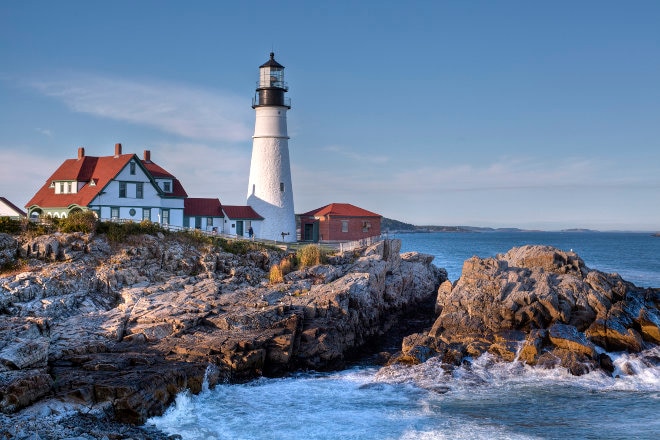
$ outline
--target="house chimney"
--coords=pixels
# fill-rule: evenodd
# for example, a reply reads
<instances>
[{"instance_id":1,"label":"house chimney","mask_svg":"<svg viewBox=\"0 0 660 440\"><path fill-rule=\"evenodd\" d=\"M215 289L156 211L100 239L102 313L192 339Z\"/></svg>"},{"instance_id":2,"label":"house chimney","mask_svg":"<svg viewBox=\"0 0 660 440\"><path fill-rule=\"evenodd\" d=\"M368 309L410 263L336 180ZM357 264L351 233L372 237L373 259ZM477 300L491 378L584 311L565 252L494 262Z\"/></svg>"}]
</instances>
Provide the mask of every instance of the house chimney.
<instances>
[{"instance_id":1,"label":"house chimney","mask_svg":"<svg viewBox=\"0 0 660 440\"><path fill-rule=\"evenodd\" d=\"M151 162L150 154L150 150L144 150L144 162Z\"/></svg>"},{"instance_id":2,"label":"house chimney","mask_svg":"<svg viewBox=\"0 0 660 440\"><path fill-rule=\"evenodd\" d=\"M79 147L78 150L78 160L83 159L85 155L85 151L84 147Z\"/></svg>"},{"instance_id":3,"label":"house chimney","mask_svg":"<svg viewBox=\"0 0 660 440\"><path fill-rule=\"evenodd\" d=\"M122 147L121 143L116 143L115 146L115 157L117 157L121 155L122 153Z\"/></svg>"}]
</instances>

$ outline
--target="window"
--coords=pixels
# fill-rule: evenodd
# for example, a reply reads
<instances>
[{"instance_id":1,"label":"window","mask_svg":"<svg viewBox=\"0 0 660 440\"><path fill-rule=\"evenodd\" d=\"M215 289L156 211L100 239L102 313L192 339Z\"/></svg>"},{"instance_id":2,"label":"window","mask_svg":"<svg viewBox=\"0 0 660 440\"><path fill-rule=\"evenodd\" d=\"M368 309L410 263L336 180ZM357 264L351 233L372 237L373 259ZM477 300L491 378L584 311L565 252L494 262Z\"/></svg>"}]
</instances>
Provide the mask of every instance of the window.
<instances>
[{"instance_id":1,"label":"window","mask_svg":"<svg viewBox=\"0 0 660 440\"><path fill-rule=\"evenodd\" d=\"M111 219L118 219L119 217L119 208L117 207L112 207L111 210Z\"/></svg>"},{"instance_id":2,"label":"window","mask_svg":"<svg viewBox=\"0 0 660 440\"><path fill-rule=\"evenodd\" d=\"M136 173L136 163L134 162L130 162L129 167L130 165L130 173L131 175L135 175Z\"/></svg>"},{"instance_id":3,"label":"window","mask_svg":"<svg viewBox=\"0 0 660 440\"><path fill-rule=\"evenodd\" d=\"M67 182L67 191L65 192L69 193L72 193L72 182Z\"/></svg>"},{"instance_id":4,"label":"window","mask_svg":"<svg viewBox=\"0 0 660 440\"><path fill-rule=\"evenodd\" d=\"M167 181L165 182L163 182L163 186L164 192L171 192L171 182Z\"/></svg>"},{"instance_id":5,"label":"window","mask_svg":"<svg viewBox=\"0 0 660 440\"><path fill-rule=\"evenodd\" d=\"M133 208L132 207L129 211L129 215L132 217L134 217L136 213L136 210Z\"/></svg>"},{"instance_id":6,"label":"window","mask_svg":"<svg viewBox=\"0 0 660 440\"><path fill-rule=\"evenodd\" d=\"M280 191L283 192L284 192L284 183L282 182L280 182Z\"/></svg>"},{"instance_id":7,"label":"window","mask_svg":"<svg viewBox=\"0 0 660 440\"><path fill-rule=\"evenodd\" d=\"M59 185L59 193L63 193L65 192L64 189L64 182L60 182Z\"/></svg>"},{"instance_id":8,"label":"window","mask_svg":"<svg viewBox=\"0 0 660 440\"><path fill-rule=\"evenodd\" d=\"M126 186L127 188L126 182L119 182L119 198L126 198Z\"/></svg>"},{"instance_id":9,"label":"window","mask_svg":"<svg viewBox=\"0 0 660 440\"><path fill-rule=\"evenodd\" d=\"M348 220L342 220L341 223L341 231L344 232L348 232L348 224L349 224Z\"/></svg>"},{"instance_id":10,"label":"window","mask_svg":"<svg viewBox=\"0 0 660 440\"><path fill-rule=\"evenodd\" d=\"M212 227L213 225L213 218L211 217L207 217L206 222L206 226L208 227Z\"/></svg>"},{"instance_id":11,"label":"window","mask_svg":"<svg viewBox=\"0 0 660 440\"><path fill-rule=\"evenodd\" d=\"M163 209L162 212L162 224L167 225L169 225L169 216L170 212L169 209Z\"/></svg>"},{"instance_id":12,"label":"window","mask_svg":"<svg viewBox=\"0 0 660 440\"><path fill-rule=\"evenodd\" d=\"M151 209L149 208L143 208L142 213L142 219L145 220L150 220L151 218Z\"/></svg>"},{"instance_id":13,"label":"window","mask_svg":"<svg viewBox=\"0 0 660 440\"><path fill-rule=\"evenodd\" d=\"M144 186L143 182L140 182L136 183L136 198L141 199L143 198L143 190Z\"/></svg>"}]
</instances>

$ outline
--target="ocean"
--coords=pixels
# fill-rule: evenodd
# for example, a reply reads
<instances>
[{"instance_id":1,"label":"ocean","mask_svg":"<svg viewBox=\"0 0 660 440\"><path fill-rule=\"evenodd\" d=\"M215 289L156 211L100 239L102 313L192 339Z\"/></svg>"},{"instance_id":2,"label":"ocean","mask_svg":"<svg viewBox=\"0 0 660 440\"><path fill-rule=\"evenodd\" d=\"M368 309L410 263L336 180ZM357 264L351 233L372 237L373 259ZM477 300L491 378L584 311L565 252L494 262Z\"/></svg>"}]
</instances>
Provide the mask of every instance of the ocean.
<instances>
[{"instance_id":1,"label":"ocean","mask_svg":"<svg viewBox=\"0 0 660 440\"><path fill-rule=\"evenodd\" d=\"M402 439L656 439L660 432L660 367L647 365L634 355L610 353L616 367L615 378L597 371L575 378L562 369L547 370L514 363L497 363L487 354L448 374L434 358L418 366L394 366L381 368L371 365L359 365L346 370L329 373L304 372L281 378L262 378L245 384L219 385L194 396L184 391L163 416L151 418L147 423L169 434L178 434L184 439ZM489 257L523 244L545 244L577 252L589 268L616 273L639 286L660 287L660 238L641 233L533 232L490 232L486 233L439 233L394 235L402 240L402 252L417 251L434 255L434 264L447 270L452 282L459 278L464 260L474 255ZM650 353L660 359L660 347Z\"/></svg>"}]
</instances>

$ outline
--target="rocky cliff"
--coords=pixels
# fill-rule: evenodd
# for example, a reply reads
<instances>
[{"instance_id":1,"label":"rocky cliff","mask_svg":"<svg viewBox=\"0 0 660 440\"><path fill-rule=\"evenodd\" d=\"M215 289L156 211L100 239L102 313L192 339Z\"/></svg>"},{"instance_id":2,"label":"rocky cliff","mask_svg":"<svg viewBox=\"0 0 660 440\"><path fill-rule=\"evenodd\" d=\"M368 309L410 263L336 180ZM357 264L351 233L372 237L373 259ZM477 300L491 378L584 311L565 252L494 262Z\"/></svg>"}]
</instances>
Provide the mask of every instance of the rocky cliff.
<instances>
[{"instance_id":1,"label":"rocky cliff","mask_svg":"<svg viewBox=\"0 0 660 440\"><path fill-rule=\"evenodd\" d=\"M25 242L0 233L0 262L6 271L0 277L0 412L11 413L42 400L53 399L106 408L118 420L137 424L164 411L180 390L200 391L205 376L211 386L219 381L245 380L263 374L278 374L298 368L326 369L340 367L349 355L400 323L407 311L433 303L439 284L446 280L446 273L431 264L432 257L415 253L400 254L399 240L383 241L359 253L335 256L332 263L289 273L283 283L273 285L266 282L269 267L283 257L281 252L262 250L236 255L177 236L137 235L121 245L110 243L101 235L74 233L39 237Z\"/></svg>"},{"instance_id":2,"label":"rocky cliff","mask_svg":"<svg viewBox=\"0 0 660 440\"><path fill-rule=\"evenodd\" d=\"M618 274L607 274L588 268L576 254L545 246L523 246L493 258L472 258L465 261L461 277L453 286L448 280L439 287L436 305L437 319L429 332L411 335L404 340L402 354L396 359L401 362L420 363L433 356L441 356L448 367L459 364L469 356L475 357L487 352L504 361L518 361L546 367L563 366L576 376L598 368L613 372L612 360L605 352L625 351L640 354L645 362L658 365L660 361L652 353L644 358L643 352L660 343L660 289L640 288L623 280Z\"/></svg>"}]
</instances>

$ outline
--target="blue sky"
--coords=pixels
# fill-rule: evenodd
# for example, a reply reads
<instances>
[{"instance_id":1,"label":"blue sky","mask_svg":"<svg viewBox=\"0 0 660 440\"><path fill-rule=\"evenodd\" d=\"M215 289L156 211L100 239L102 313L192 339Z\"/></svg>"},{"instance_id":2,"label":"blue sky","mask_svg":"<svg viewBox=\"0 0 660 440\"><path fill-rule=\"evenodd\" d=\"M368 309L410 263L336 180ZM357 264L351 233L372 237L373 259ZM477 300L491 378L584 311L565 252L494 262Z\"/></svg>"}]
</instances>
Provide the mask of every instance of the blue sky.
<instances>
[{"instance_id":1,"label":"blue sky","mask_svg":"<svg viewBox=\"0 0 660 440\"><path fill-rule=\"evenodd\" d=\"M151 149L153 160L177 176L192 197L219 197L224 204L245 204L254 118L251 102L260 65L272 49L284 67L293 107L288 115L295 207L301 213L335 201L351 203L395 219L417 224L463 225L557 229L579 227L602 229L660 230L660 2L654 1L393 1L363 2L69 1L26 1L0 2L0 193L22 207L63 159L75 157L79 145L90 155L109 155L118 141L128 153Z\"/></svg>"}]
</instances>

